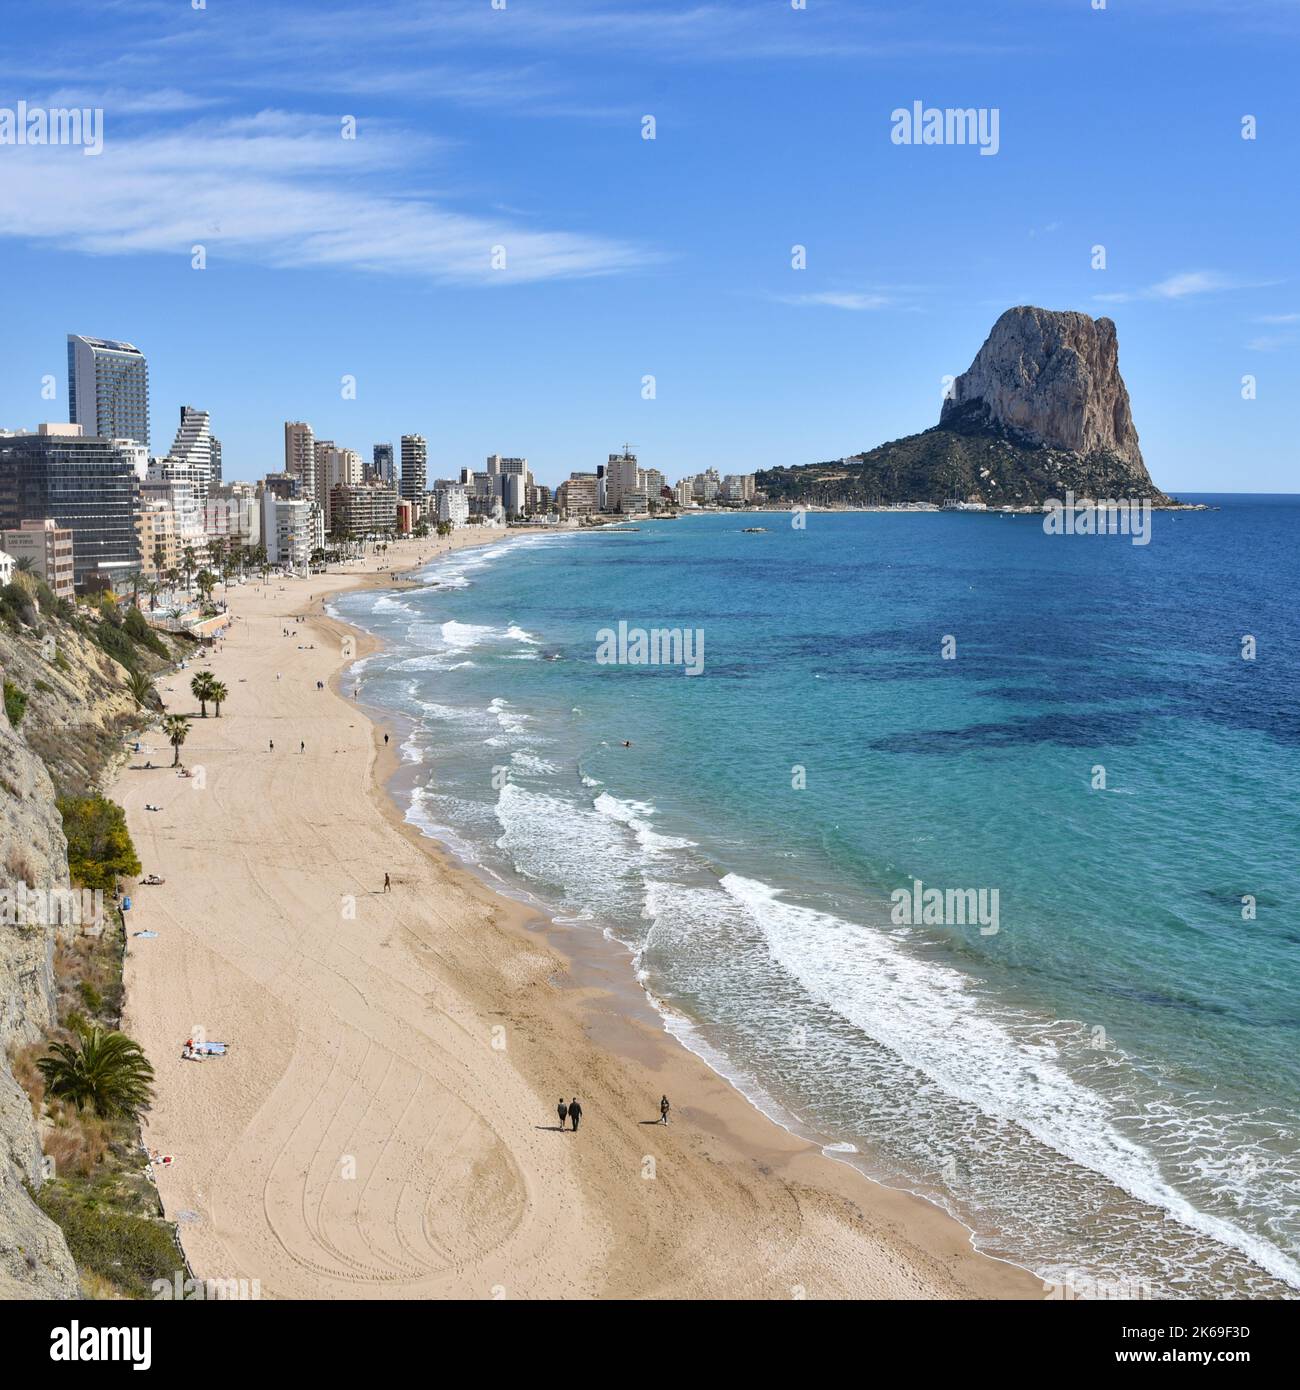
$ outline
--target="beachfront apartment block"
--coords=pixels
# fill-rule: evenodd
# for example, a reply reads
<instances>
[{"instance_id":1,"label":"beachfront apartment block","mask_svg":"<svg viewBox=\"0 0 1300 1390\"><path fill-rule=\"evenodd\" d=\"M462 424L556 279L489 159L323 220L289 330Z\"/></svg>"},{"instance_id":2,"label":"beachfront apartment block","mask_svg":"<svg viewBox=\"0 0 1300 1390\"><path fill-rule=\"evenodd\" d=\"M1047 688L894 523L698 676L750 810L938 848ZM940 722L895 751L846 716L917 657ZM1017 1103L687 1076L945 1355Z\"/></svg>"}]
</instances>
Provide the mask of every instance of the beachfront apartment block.
<instances>
[{"instance_id":1,"label":"beachfront apartment block","mask_svg":"<svg viewBox=\"0 0 1300 1390\"><path fill-rule=\"evenodd\" d=\"M601 501L601 511L620 512L629 510L623 504L624 493L631 493L639 489L641 471L636 457L626 446L622 454L610 454L603 469L604 495Z\"/></svg>"},{"instance_id":2,"label":"beachfront apartment block","mask_svg":"<svg viewBox=\"0 0 1300 1390\"><path fill-rule=\"evenodd\" d=\"M397 524L397 493L394 487L373 481L368 483L335 482L330 491L330 535L342 539L358 539L366 536L385 535L394 532Z\"/></svg>"},{"instance_id":3,"label":"beachfront apartment block","mask_svg":"<svg viewBox=\"0 0 1300 1390\"><path fill-rule=\"evenodd\" d=\"M316 497L315 446L314 433L311 425L301 421L286 421L284 425L284 472L299 481L298 497L313 501Z\"/></svg>"},{"instance_id":4,"label":"beachfront apartment block","mask_svg":"<svg viewBox=\"0 0 1300 1390\"><path fill-rule=\"evenodd\" d=\"M427 444L423 435L402 435L400 443L401 456L400 496L417 508L422 504L427 488Z\"/></svg>"},{"instance_id":5,"label":"beachfront apartment block","mask_svg":"<svg viewBox=\"0 0 1300 1390\"><path fill-rule=\"evenodd\" d=\"M282 500L267 489L261 499L261 533L268 563L294 569L306 569L314 550L318 548L317 525L320 514L310 501L303 499Z\"/></svg>"},{"instance_id":6,"label":"beachfront apartment block","mask_svg":"<svg viewBox=\"0 0 1300 1390\"><path fill-rule=\"evenodd\" d=\"M573 472L567 480L560 484L556 492L556 500L562 515L571 518L589 516L598 511L598 479L595 473Z\"/></svg>"},{"instance_id":7,"label":"beachfront apartment block","mask_svg":"<svg viewBox=\"0 0 1300 1390\"><path fill-rule=\"evenodd\" d=\"M0 546L17 561L25 559L30 561L31 570L43 578L57 598L73 599L75 591L74 564L74 539L72 530L61 526L52 518L24 518L17 528L0 531Z\"/></svg>"},{"instance_id":8,"label":"beachfront apartment block","mask_svg":"<svg viewBox=\"0 0 1300 1390\"><path fill-rule=\"evenodd\" d=\"M179 568L182 547L179 542L176 513L168 499L146 494L143 487L137 521L142 574L155 578L171 569Z\"/></svg>"},{"instance_id":9,"label":"beachfront apartment block","mask_svg":"<svg viewBox=\"0 0 1300 1390\"><path fill-rule=\"evenodd\" d=\"M323 511L326 533L331 532L333 523L333 489L337 486L348 488L361 486L364 480L365 470L363 459L357 451L338 447L331 441L318 441L315 448L316 482L316 498Z\"/></svg>"},{"instance_id":10,"label":"beachfront apartment block","mask_svg":"<svg viewBox=\"0 0 1300 1390\"><path fill-rule=\"evenodd\" d=\"M181 462L169 457L149 461L139 488L141 500L163 503L171 507L175 514L177 535L183 538L182 544L201 544L204 534L204 515L207 486L206 466L199 468L191 462Z\"/></svg>"},{"instance_id":11,"label":"beachfront apartment block","mask_svg":"<svg viewBox=\"0 0 1300 1390\"><path fill-rule=\"evenodd\" d=\"M78 424L41 424L36 434L0 435L0 530L19 530L29 518L51 518L59 528L71 531L73 539L73 572L75 585L83 586L92 576L112 583L138 567L137 493L147 461L144 446L133 441L85 435Z\"/></svg>"},{"instance_id":12,"label":"beachfront apartment block","mask_svg":"<svg viewBox=\"0 0 1300 1390\"><path fill-rule=\"evenodd\" d=\"M469 494L465 486L457 482L440 482L435 491L437 521L457 528L467 525L470 513Z\"/></svg>"},{"instance_id":13,"label":"beachfront apartment block","mask_svg":"<svg viewBox=\"0 0 1300 1390\"><path fill-rule=\"evenodd\" d=\"M235 483L217 488L215 495L211 494L204 510L204 529L207 540L228 540L241 547L256 548L260 540L261 511L255 486L249 483Z\"/></svg>"},{"instance_id":14,"label":"beachfront apartment block","mask_svg":"<svg viewBox=\"0 0 1300 1390\"><path fill-rule=\"evenodd\" d=\"M111 439L131 439L147 448L149 444L149 393L147 360L138 348L126 342L69 334L67 338L68 362L69 422L80 425L84 436Z\"/></svg>"}]
</instances>

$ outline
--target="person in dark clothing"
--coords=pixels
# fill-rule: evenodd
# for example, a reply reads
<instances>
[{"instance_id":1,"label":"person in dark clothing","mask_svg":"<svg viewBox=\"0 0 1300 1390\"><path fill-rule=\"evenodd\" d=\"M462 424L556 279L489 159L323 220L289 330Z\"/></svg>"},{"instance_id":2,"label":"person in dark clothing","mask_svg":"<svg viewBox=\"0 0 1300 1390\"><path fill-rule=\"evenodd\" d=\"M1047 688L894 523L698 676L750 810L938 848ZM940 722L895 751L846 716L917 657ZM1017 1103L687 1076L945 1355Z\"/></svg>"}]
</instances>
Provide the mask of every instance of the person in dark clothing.
<instances>
[{"instance_id":1,"label":"person in dark clothing","mask_svg":"<svg viewBox=\"0 0 1300 1390\"><path fill-rule=\"evenodd\" d=\"M579 1126L582 1110L577 1098L573 1097L569 1103L568 1114L572 1124L572 1129L576 1132Z\"/></svg>"},{"instance_id":2,"label":"person in dark clothing","mask_svg":"<svg viewBox=\"0 0 1300 1390\"><path fill-rule=\"evenodd\" d=\"M661 1097L660 1108L661 1123L667 1125L669 1121L670 1104L666 1095Z\"/></svg>"},{"instance_id":3,"label":"person in dark clothing","mask_svg":"<svg viewBox=\"0 0 1300 1390\"><path fill-rule=\"evenodd\" d=\"M562 1132L565 1126L565 1122L568 1112L566 1104L561 1096L557 1108L557 1112L559 1120L559 1127Z\"/></svg>"}]
</instances>

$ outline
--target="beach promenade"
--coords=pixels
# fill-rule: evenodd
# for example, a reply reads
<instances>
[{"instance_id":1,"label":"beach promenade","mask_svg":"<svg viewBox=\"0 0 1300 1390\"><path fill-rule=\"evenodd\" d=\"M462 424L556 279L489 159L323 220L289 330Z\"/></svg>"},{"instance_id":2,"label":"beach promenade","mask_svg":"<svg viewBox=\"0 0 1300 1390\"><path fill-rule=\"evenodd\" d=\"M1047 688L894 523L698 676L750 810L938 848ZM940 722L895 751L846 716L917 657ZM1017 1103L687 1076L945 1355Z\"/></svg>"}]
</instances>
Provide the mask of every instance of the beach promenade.
<instances>
[{"instance_id":1,"label":"beach promenade","mask_svg":"<svg viewBox=\"0 0 1300 1390\"><path fill-rule=\"evenodd\" d=\"M308 579L231 587L232 630L215 655L159 682L169 712L196 715L181 758L196 776L177 778L160 732L146 737L152 753L130 757L111 794L123 804L143 868L166 883L135 888L128 928L125 1030L143 1044L157 1071L157 1099L144 1124L147 1145L175 1158L157 1181L198 1277L258 1281L262 1298L613 1298L1042 1297L1038 1280L971 1251L966 1230L921 1200L881 1188L770 1121L660 1028L614 947L542 924L522 906L495 894L404 823L383 787L397 753L339 676L368 642L320 612L323 597L381 577L447 545L430 540L393 546L385 559ZM212 669L230 690L220 718L200 719L188 688L194 669ZM182 1044L196 1034L230 1044L224 1059L182 1060ZM555 1105L577 1094L585 1113L579 1133L557 1132ZM663 1092L672 1097L672 1125L652 1125Z\"/></svg>"}]
</instances>

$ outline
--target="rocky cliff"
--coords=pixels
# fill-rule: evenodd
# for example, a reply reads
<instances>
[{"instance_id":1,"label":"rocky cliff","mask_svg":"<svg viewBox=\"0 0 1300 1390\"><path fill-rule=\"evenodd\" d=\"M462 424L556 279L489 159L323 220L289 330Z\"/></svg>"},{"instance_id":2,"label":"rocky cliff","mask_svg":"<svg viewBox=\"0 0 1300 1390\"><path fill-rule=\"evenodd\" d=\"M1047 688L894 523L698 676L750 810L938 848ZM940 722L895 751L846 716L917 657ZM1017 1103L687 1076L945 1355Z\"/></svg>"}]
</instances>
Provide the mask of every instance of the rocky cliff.
<instances>
[{"instance_id":1,"label":"rocky cliff","mask_svg":"<svg viewBox=\"0 0 1300 1390\"><path fill-rule=\"evenodd\" d=\"M943 501L951 497L1006 506L1038 505L1071 489L1079 498L1149 498L1156 506L1170 503L1146 472L1119 364L1115 323L1080 313L1023 306L1002 313L968 370L955 379L935 427L836 462L773 470L758 475L756 483L772 500L832 505L869 505Z\"/></svg>"},{"instance_id":2,"label":"rocky cliff","mask_svg":"<svg viewBox=\"0 0 1300 1390\"><path fill-rule=\"evenodd\" d=\"M1128 393L1119 371L1117 329L1108 317L1095 320L1084 314L1020 307L1007 310L998 320L968 370L957 378L940 414L940 427L960 418L969 426L981 421L988 429L1019 437L1025 443L1083 455L1105 453L1146 474L1131 414Z\"/></svg>"},{"instance_id":3,"label":"rocky cliff","mask_svg":"<svg viewBox=\"0 0 1300 1390\"><path fill-rule=\"evenodd\" d=\"M55 800L58 790L88 791L135 718L135 704L125 689L125 671L76 625L45 614L32 625L0 623L0 663L4 680L27 698L18 728L0 707L0 885L12 893L19 882L30 888L66 888L69 884L66 841ZM0 916L0 1299L80 1297L77 1272L60 1229L35 1207L24 1187L41 1185L42 1144L30 1101L10 1072L9 1051L39 1040L55 1021L54 953L58 934L75 932L76 928L15 924Z\"/></svg>"},{"instance_id":4,"label":"rocky cliff","mask_svg":"<svg viewBox=\"0 0 1300 1390\"><path fill-rule=\"evenodd\" d=\"M78 1275L60 1230L35 1207L23 1185L40 1186L42 1147L30 1100L9 1072L7 1049L37 1040L55 1022L53 964L55 928L0 922L0 1299L78 1297ZM46 767L0 709L0 876L10 891L19 882L31 887L67 887L66 846L52 783Z\"/></svg>"}]
</instances>

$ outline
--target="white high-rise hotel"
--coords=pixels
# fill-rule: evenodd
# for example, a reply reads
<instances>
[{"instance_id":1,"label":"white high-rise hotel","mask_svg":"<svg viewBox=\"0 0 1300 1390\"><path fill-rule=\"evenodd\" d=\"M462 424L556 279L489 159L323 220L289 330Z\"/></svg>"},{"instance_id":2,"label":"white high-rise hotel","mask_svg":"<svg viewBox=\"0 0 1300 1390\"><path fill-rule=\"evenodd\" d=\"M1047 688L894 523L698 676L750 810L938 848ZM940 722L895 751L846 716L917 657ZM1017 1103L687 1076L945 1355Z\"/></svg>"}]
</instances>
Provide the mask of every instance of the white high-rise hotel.
<instances>
[{"instance_id":1,"label":"white high-rise hotel","mask_svg":"<svg viewBox=\"0 0 1300 1390\"><path fill-rule=\"evenodd\" d=\"M68 334L68 355L69 421L82 426L83 436L131 440L147 448L149 444L149 402L147 361L139 349L128 343Z\"/></svg>"}]
</instances>

